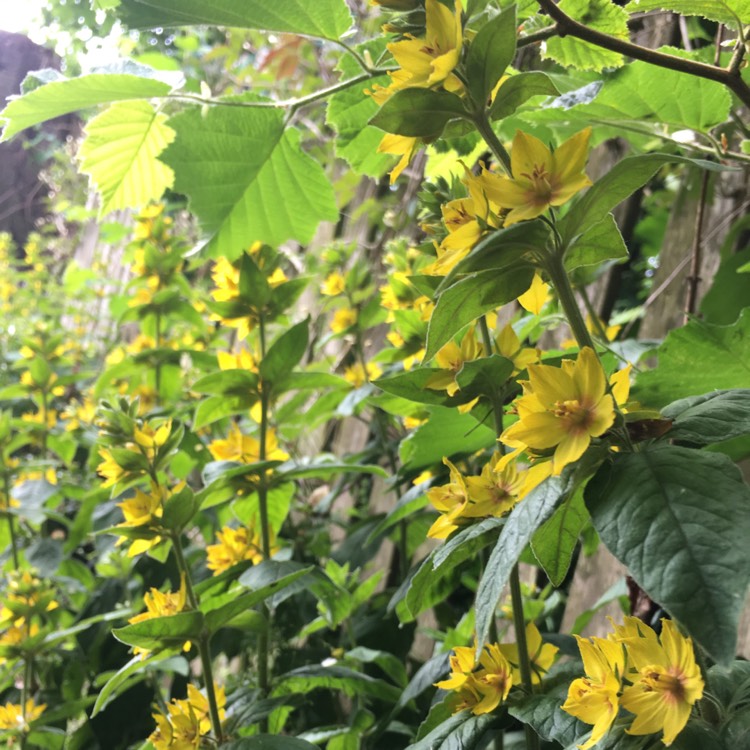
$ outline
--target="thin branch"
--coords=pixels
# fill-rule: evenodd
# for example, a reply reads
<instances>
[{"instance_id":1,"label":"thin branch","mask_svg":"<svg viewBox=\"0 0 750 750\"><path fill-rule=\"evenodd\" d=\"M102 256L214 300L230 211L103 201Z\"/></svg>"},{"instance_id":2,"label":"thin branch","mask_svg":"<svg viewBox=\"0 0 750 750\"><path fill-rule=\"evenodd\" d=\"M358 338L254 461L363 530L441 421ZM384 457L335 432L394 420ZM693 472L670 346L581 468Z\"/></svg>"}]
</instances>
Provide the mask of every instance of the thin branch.
<instances>
[{"instance_id":1,"label":"thin branch","mask_svg":"<svg viewBox=\"0 0 750 750\"><path fill-rule=\"evenodd\" d=\"M659 52L598 31L578 22L559 9L554 0L537 0L541 9L556 21L559 36L572 36L601 47L650 64L718 82L731 89L745 105L750 107L750 89L740 76L739 71L730 67L726 69L697 61Z\"/></svg>"},{"instance_id":2,"label":"thin branch","mask_svg":"<svg viewBox=\"0 0 750 750\"><path fill-rule=\"evenodd\" d=\"M689 316L694 313L697 305L698 287L701 279L700 274L702 242L702 237L709 180L709 171L704 171L702 179L691 252L691 266L687 281L687 292L685 306L685 323L689 321Z\"/></svg>"}]
</instances>

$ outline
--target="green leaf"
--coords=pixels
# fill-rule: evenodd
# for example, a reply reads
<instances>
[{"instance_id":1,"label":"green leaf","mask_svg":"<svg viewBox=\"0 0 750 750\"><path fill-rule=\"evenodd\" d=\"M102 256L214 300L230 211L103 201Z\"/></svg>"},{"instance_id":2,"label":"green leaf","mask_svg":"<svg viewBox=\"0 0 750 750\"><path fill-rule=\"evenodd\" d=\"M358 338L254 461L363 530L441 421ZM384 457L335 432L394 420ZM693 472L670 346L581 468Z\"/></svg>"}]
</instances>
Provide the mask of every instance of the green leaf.
<instances>
[{"instance_id":1,"label":"green leaf","mask_svg":"<svg viewBox=\"0 0 750 750\"><path fill-rule=\"evenodd\" d=\"M313 457L303 457L299 459L287 461L278 467L276 474L282 480L310 478L327 478L336 474L359 473L372 474L386 478L390 475L381 467L377 465L342 461L332 454L319 454Z\"/></svg>"},{"instance_id":2,"label":"green leaf","mask_svg":"<svg viewBox=\"0 0 750 750\"><path fill-rule=\"evenodd\" d=\"M378 178L383 175L393 160L393 156L376 152L384 134L377 128L368 124L379 108L374 99L364 92L378 86L388 87L391 79L385 74L351 86L331 96L328 100L326 112L326 123L336 131L335 147L337 155L346 160L356 173ZM344 56L337 66L347 79L353 78L362 72L357 62L349 56ZM377 59L385 48L384 40L376 40L356 47L359 54L370 53L373 59Z\"/></svg>"},{"instance_id":3,"label":"green leaf","mask_svg":"<svg viewBox=\"0 0 750 750\"><path fill-rule=\"evenodd\" d=\"M454 408L432 407L428 421L419 427L402 442L399 448L401 462L412 472L441 463L443 456L467 455L492 445L497 441L495 431L489 427L478 423L471 415L458 413Z\"/></svg>"},{"instance_id":4,"label":"green leaf","mask_svg":"<svg viewBox=\"0 0 750 750\"><path fill-rule=\"evenodd\" d=\"M296 694L306 694L314 690L322 688L342 692L349 697L360 696L369 696L390 703L397 701L400 695L400 689L382 680L373 678L350 669L336 666L329 667L313 666L301 667L277 678L277 683L272 693L273 696L278 696Z\"/></svg>"},{"instance_id":5,"label":"green leaf","mask_svg":"<svg viewBox=\"0 0 750 750\"><path fill-rule=\"evenodd\" d=\"M748 277L739 270L745 265L750 263L750 246L739 252L734 253L722 261L709 289L701 301L700 306L701 317L705 322L721 325L729 325L735 322L744 308L748 306Z\"/></svg>"},{"instance_id":6,"label":"green leaf","mask_svg":"<svg viewBox=\"0 0 750 750\"><path fill-rule=\"evenodd\" d=\"M264 385L268 384L272 390L274 384L283 381L299 363L305 352L308 344L309 328L309 317L303 321L293 326L282 334L271 344L259 366L261 379Z\"/></svg>"},{"instance_id":7,"label":"green leaf","mask_svg":"<svg viewBox=\"0 0 750 750\"><path fill-rule=\"evenodd\" d=\"M239 293L240 304L246 305L250 312L266 307L273 296L273 290L266 276L261 270L255 260L247 253L243 253L240 262Z\"/></svg>"},{"instance_id":8,"label":"green leaf","mask_svg":"<svg viewBox=\"0 0 750 750\"><path fill-rule=\"evenodd\" d=\"M198 430L223 418L245 412L253 406L258 400L257 393L249 392L243 395L232 394L211 396L200 402L196 408L192 426L194 430Z\"/></svg>"},{"instance_id":9,"label":"green leaf","mask_svg":"<svg viewBox=\"0 0 750 750\"><path fill-rule=\"evenodd\" d=\"M172 170L156 158L173 139L176 133L167 125L167 116L157 112L150 103L143 101L117 102L89 122L86 128L86 137L80 148L81 171L89 176L101 195L100 218L111 211L126 208L139 208L153 200L158 200L166 189L172 186L174 178Z\"/></svg>"},{"instance_id":10,"label":"green leaf","mask_svg":"<svg viewBox=\"0 0 750 750\"><path fill-rule=\"evenodd\" d=\"M553 586L559 587L566 577L579 536L589 519L588 513L584 504L582 491L578 491L568 498L535 533L531 541L531 547L535 557L544 570Z\"/></svg>"},{"instance_id":11,"label":"green leaf","mask_svg":"<svg viewBox=\"0 0 750 750\"><path fill-rule=\"evenodd\" d=\"M743 24L750 23L750 2L746 0L632 0L624 8L629 13L646 12L653 10L665 10L689 16L694 15L725 24L736 30Z\"/></svg>"},{"instance_id":12,"label":"green leaf","mask_svg":"<svg viewBox=\"0 0 750 750\"><path fill-rule=\"evenodd\" d=\"M648 181L660 167L667 163L674 162L687 163L705 167L708 163L693 160L671 155L656 153L627 157L619 162L601 178L580 198L575 202L571 209L557 224L565 247L570 247L576 239L600 222L605 220L610 211Z\"/></svg>"},{"instance_id":13,"label":"green leaf","mask_svg":"<svg viewBox=\"0 0 750 750\"><path fill-rule=\"evenodd\" d=\"M434 390L427 387L427 382L436 374L445 372L439 368L420 367L390 377L377 379L373 384L385 392L419 403L447 406L458 406L473 399L459 391L453 396L448 396L444 390Z\"/></svg>"},{"instance_id":14,"label":"green leaf","mask_svg":"<svg viewBox=\"0 0 750 750\"><path fill-rule=\"evenodd\" d=\"M647 445L638 453L615 456L612 464L605 464L587 486L585 497L595 527L606 546L628 568L639 586L685 627L688 632L716 661L726 664L734 657L739 617L750 578L750 566L745 551L750 532L750 491L736 466L726 456L664 444Z\"/></svg>"},{"instance_id":15,"label":"green leaf","mask_svg":"<svg viewBox=\"0 0 750 750\"><path fill-rule=\"evenodd\" d=\"M412 622L422 612L443 600L454 590L452 583L460 567L467 561L475 561L478 552L496 540L499 528L503 523L503 519L489 518L454 533L442 546L435 549L410 578L401 587L394 596L388 607L396 606L400 622Z\"/></svg>"},{"instance_id":16,"label":"green leaf","mask_svg":"<svg viewBox=\"0 0 750 750\"><path fill-rule=\"evenodd\" d=\"M1 141L5 141L27 128L59 116L101 104L125 100L166 96L174 86L164 80L164 74L127 60L114 65L98 68L90 73L76 78L66 79L54 70L38 71L29 75L22 85L26 91L27 82L31 79L36 83L41 80L42 84L18 97L12 98L0 115L6 122ZM173 75L172 82L178 84Z\"/></svg>"},{"instance_id":17,"label":"green leaf","mask_svg":"<svg viewBox=\"0 0 750 750\"><path fill-rule=\"evenodd\" d=\"M212 235L207 249L212 256L226 255L230 260L240 256L244 248L258 240L276 246L291 238L306 244L311 239L320 221L338 219L332 188L321 167L300 149L298 130L290 129L284 132L281 110L267 108L213 107L203 116L199 108L191 108L173 118L170 123L177 132L177 137L161 157L175 172L175 190L186 194L205 231Z\"/></svg>"},{"instance_id":18,"label":"green leaf","mask_svg":"<svg viewBox=\"0 0 750 750\"><path fill-rule=\"evenodd\" d=\"M240 739L223 745L224 750L320 750L317 746L300 739L286 736L268 735L255 735L253 736Z\"/></svg>"},{"instance_id":19,"label":"green leaf","mask_svg":"<svg viewBox=\"0 0 750 750\"><path fill-rule=\"evenodd\" d=\"M303 567L296 564L292 570L275 561L267 560L244 572L239 580L245 586L253 586L254 590L243 594L236 591L231 591L219 598L220 606L212 606L212 600L208 601L200 607L204 611L206 628L212 633L230 623L233 619L287 587L312 570L313 566Z\"/></svg>"},{"instance_id":20,"label":"green leaf","mask_svg":"<svg viewBox=\"0 0 750 750\"><path fill-rule=\"evenodd\" d=\"M134 28L174 27L179 26L221 26L256 29L320 37L337 41L351 26L351 16L344 0L316 0L315 4L302 0L275 0L271 2L237 2L233 0L213 0L209 3L199 0L122 0L118 13L126 24Z\"/></svg>"},{"instance_id":21,"label":"green leaf","mask_svg":"<svg viewBox=\"0 0 750 750\"><path fill-rule=\"evenodd\" d=\"M419 741L409 746L409 750L471 750L485 746L483 741L487 732L495 723L499 721L499 717L492 714L474 716L467 711L463 711L452 716L442 723Z\"/></svg>"},{"instance_id":22,"label":"green leaf","mask_svg":"<svg viewBox=\"0 0 750 750\"><path fill-rule=\"evenodd\" d=\"M429 324L425 357L428 361L465 326L487 312L491 311L513 300L528 290L533 279L534 269L530 264L520 267L514 266L504 270L493 269L472 274L455 283L440 294Z\"/></svg>"},{"instance_id":23,"label":"green leaf","mask_svg":"<svg viewBox=\"0 0 750 750\"><path fill-rule=\"evenodd\" d=\"M433 138L439 136L449 121L456 118L467 118L468 114L460 97L445 91L438 91L422 88L409 88L398 91L389 98L369 123L387 132L409 137L422 137Z\"/></svg>"},{"instance_id":24,"label":"green leaf","mask_svg":"<svg viewBox=\"0 0 750 750\"><path fill-rule=\"evenodd\" d=\"M657 351L659 363L657 368L640 373L637 378L633 396L646 406L659 407L681 398L699 395L718 389L745 388L750 380L750 307L742 313L736 324L729 326L716 326L694 319L681 328L671 331Z\"/></svg>"},{"instance_id":25,"label":"green leaf","mask_svg":"<svg viewBox=\"0 0 750 750\"><path fill-rule=\"evenodd\" d=\"M222 395L234 395L239 396L257 393L259 380L258 375L247 370L233 369L212 373L201 378L192 385L191 390L201 394Z\"/></svg>"},{"instance_id":26,"label":"green leaf","mask_svg":"<svg viewBox=\"0 0 750 750\"><path fill-rule=\"evenodd\" d=\"M497 403L502 404L505 387L512 374L514 365L511 360L493 353L491 356L465 362L455 377L463 395L470 397L484 396Z\"/></svg>"},{"instance_id":27,"label":"green leaf","mask_svg":"<svg viewBox=\"0 0 750 750\"><path fill-rule=\"evenodd\" d=\"M544 73L537 71L529 71L513 75L503 82L497 93L490 109L490 116L492 120L498 120L507 117L512 114L523 104L535 96L557 96L560 92L550 78Z\"/></svg>"},{"instance_id":28,"label":"green leaf","mask_svg":"<svg viewBox=\"0 0 750 750\"><path fill-rule=\"evenodd\" d=\"M471 42L466 60L466 70L469 91L478 105L485 105L493 89L514 57L516 49L516 7L511 5L483 26Z\"/></svg>"},{"instance_id":29,"label":"green leaf","mask_svg":"<svg viewBox=\"0 0 750 750\"><path fill-rule=\"evenodd\" d=\"M750 434L750 389L718 390L701 396L682 399L674 402L662 410L662 415L675 421L665 437L669 439L691 443L701 447Z\"/></svg>"},{"instance_id":30,"label":"green leaf","mask_svg":"<svg viewBox=\"0 0 750 750\"><path fill-rule=\"evenodd\" d=\"M512 509L506 518L506 523L488 560L477 591L476 600L476 618L477 648L478 654L487 640L491 622L495 615L499 597L510 576L512 570L537 528L551 516L557 506L574 488L573 472L567 472L561 477L551 477L540 484Z\"/></svg>"},{"instance_id":31,"label":"green leaf","mask_svg":"<svg viewBox=\"0 0 750 750\"><path fill-rule=\"evenodd\" d=\"M582 266L596 265L605 260L625 261L628 257L628 251L619 229L612 215L608 214L603 220L595 224L573 240L565 255L565 268L570 271Z\"/></svg>"},{"instance_id":32,"label":"green leaf","mask_svg":"<svg viewBox=\"0 0 750 750\"><path fill-rule=\"evenodd\" d=\"M193 518L199 507L197 499L193 492L189 487L185 486L178 492L170 496L165 503L162 520L163 525L168 529L179 533L184 529Z\"/></svg>"},{"instance_id":33,"label":"green leaf","mask_svg":"<svg viewBox=\"0 0 750 750\"><path fill-rule=\"evenodd\" d=\"M198 640L203 627L203 614L198 611L190 611L167 616L154 618L112 630L112 634L121 642L131 646L136 646L150 650L161 650L170 646L181 645L187 641Z\"/></svg>"}]
</instances>

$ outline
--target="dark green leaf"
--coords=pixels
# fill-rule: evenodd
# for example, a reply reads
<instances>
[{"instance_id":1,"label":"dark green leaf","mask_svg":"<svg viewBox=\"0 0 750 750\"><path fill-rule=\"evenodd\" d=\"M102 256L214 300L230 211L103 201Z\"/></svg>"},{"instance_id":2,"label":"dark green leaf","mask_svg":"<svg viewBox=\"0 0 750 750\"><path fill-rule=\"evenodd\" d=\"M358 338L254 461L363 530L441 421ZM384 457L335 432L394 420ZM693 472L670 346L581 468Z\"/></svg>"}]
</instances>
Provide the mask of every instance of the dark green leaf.
<instances>
[{"instance_id":1,"label":"dark green leaf","mask_svg":"<svg viewBox=\"0 0 750 750\"><path fill-rule=\"evenodd\" d=\"M474 397L468 397L460 391L453 396L448 396L446 391L429 388L427 384L432 376L445 372L439 368L420 367L392 376L379 379L372 384L386 392L407 399L413 402L446 406L456 406L470 401Z\"/></svg>"},{"instance_id":2,"label":"dark green leaf","mask_svg":"<svg viewBox=\"0 0 750 750\"><path fill-rule=\"evenodd\" d=\"M471 750L484 746L483 741L488 730L500 719L496 715L490 714L475 716L465 711L453 715L421 740L409 746L409 750Z\"/></svg>"},{"instance_id":3,"label":"dark green leaf","mask_svg":"<svg viewBox=\"0 0 750 750\"><path fill-rule=\"evenodd\" d=\"M424 88L409 88L398 91L389 98L369 122L387 132L409 137L425 137L430 138L439 136L449 121L458 117L468 117L461 98L446 91L436 91Z\"/></svg>"},{"instance_id":4,"label":"dark green leaf","mask_svg":"<svg viewBox=\"0 0 750 750\"><path fill-rule=\"evenodd\" d=\"M162 523L166 528L179 533L188 525L193 518L199 507L197 499L193 492L189 487L185 486L178 492L170 496L165 503L163 512Z\"/></svg>"},{"instance_id":5,"label":"dark green leaf","mask_svg":"<svg viewBox=\"0 0 750 750\"><path fill-rule=\"evenodd\" d=\"M259 368L262 381L273 389L273 384L283 380L299 363L304 354L308 344L309 319L305 319L280 335L269 348L260 364Z\"/></svg>"},{"instance_id":6,"label":"dark green leaf","mask_svg":"<svg viewBox=\"0 0 750 750\"><path fill-rule=\"evenodd\" d=\"M396 702L400 694L400 689L382 680L376 679L347 668L334 666L330 667L314 666L306 666L294 670L278 678L276 686L273 691L274 696L294 694L305 694L317 689L323 688L336 691L340 691L349 696L368 696L388 702Z\"/></svg>"},{"instance_id":7,"label":"dark green leaf","mask_svg":"<svg viewBox=\"0 0 750 750\"><path fill-rule=\"evenodd\" d=\"M466 61L466 72L468 80L468 88L476 103L482 106L487 102L492 91L507 67L514 59L516 48L516 9L512 4L483 26L471 42Z\"/></svg>"},{"instance_id":8,"label":"dark green leaf","mask_svg":"<svg viewBox=\"0 0 750 750\"><path fill-rule=\"evenodd\" d=\"M700 302L700 309L703 320L709 323L720 325L729 325L735 322L744 308L748 306L748 276L737 269L750 262L750 247L734 254L723 260L711 284L710 288Z\"/></svg>"},{"instance_id":9,"label":"dark green leaf","mask_svg":"<svg viewBox=\"0 0 750 750\"><path fill-rule=\"evenodd\" d=\"M682 399L671 404L662 410L662 415L674 421L672 427L665 437L669 439L692 443L700 446L716 443L750 434L750 388L718 391L700 396Z\"/></svg>"},{"instance_id":10,"label":"dark green leaf","mask_svg":"<svg viewBox=\"0 0 750 750\"><path fill-rule=\"evenodd\" d=\"M531 542L532 551L553 585L557 587L561 585L567 574L579 535L589 519L587 510L584 504L582 491L577 491L562 504L554 513L535 533Z\"/></svg>"},{"instance_id":11,"label":"dark green leaf","mask_svg":"<svg viewBox=\"0 0 750 750\"><path fill-rule=\"evenodd\" d=\"M463 395L470 397L484 396L501 404L504 392L513 371L513 361L496 354L492 354L491 356L465 362L456 376L456 380Z\"/></svg>"},{"instance_id":12,"label":"dark green leaf","mask_svg":"<svg viewBox=\"0 0 750 750\"><path fill-rule=\"evenodd\" d=\"M505 118L512 114L523 104L534 96L556 96L560 93L550 78L544 73L537 71L528 71L512 76L502 83L496 95L490 110L490 117L494 120Z\"/></svg>"},{"instance_id":13,"label":"dark green leaf","mask_svg":"<svg viewBox=\"0 0 750 750\"><path fill-rule=\"evenodd\" d=\"M319 750L318 747L300 739L286 736L266 735L257 735L245 738L231 742L222 746L226 750Z\"/></svg>"},{"instance_id":14,"label":"dark green leaf","mask_svg":"<svg viewBox=\"0 0 750 750\"><path fill-rule=\"evenodd\" d=\"M254 259L247 253L243 253L240 262L239 295L240 300L255 310L264 309L273 295L273 291L265 275L258 266Z\"/></svg>"},{"instance_id":15,"label":"dark green leaf","mask_svg":"<svg viewBox=\"0 0 750 750\"><path fill-rule=\"evenodd\" d=\"M750 536L750 491L736 466L726 456L664 444L646 445L639 453L615 456L612 464L604 464L586 489L585 498L595 527L606 546L626 566L643 590L686 628L688 632L718 662L727 663L734 657L738 622L750 576L750 564L745 553L747 540Z\"/></svg>"},{"instance_id":16,"label":"dark green leaf","mask_svg":"<svg viewBox=\"0 0 750 750\"><path fill-rule=\"evenodd\" d=\"M133 624L120 628L113 629L112 634L121 642L131 646L136 646L150 650L159 650L199 638L203 627L203 614L198 611L190 611L162 617L158 617Z\"/></svg>"}]
</instances>

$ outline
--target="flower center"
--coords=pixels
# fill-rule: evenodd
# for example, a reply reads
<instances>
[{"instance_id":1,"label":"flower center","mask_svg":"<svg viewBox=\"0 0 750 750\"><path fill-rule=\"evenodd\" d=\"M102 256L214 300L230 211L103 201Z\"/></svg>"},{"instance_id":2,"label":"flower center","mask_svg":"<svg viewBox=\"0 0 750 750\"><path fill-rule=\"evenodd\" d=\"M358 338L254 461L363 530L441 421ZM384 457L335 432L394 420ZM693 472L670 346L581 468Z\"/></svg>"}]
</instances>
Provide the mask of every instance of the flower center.
<instances>
[{"instance_id":1,"label":"flower center","mask_svg":"<svg viewBox=\"0 0 750 750\"><path fill-rule=\"evenodd\" d=\"M582 404L577 400L556 401L551 411L555 416L565 421L569 431L574 431L587 428L591 422L592 413L590 409Z\"/></svg>"},{"instance_id":2,"label":"flower center","mask_svg":"<svg viewBox=\"0 0 750 750\"><path fill-rule=\"evenodd\" d=\"M645 690L661 693L667 702L677 703L685 700L685 690L684 677L680 671L675 667L671 667L666 671L659 667L648 667L642 671L643 678L642 682Z\"/></svg>"},{"instance_id":3,"label":"flower center","mask_svg":"<svg viewBox=\"0 0 750 750\"><path fill-rule=\"evenodd\" d=\"M535 164L532 173L522 173L522 176L529 180L533 186L533 191L536 202L543 204L547 204L552 196L551 176L547 170L546 166L542 164Z\"/></svg>"}]
</instances>

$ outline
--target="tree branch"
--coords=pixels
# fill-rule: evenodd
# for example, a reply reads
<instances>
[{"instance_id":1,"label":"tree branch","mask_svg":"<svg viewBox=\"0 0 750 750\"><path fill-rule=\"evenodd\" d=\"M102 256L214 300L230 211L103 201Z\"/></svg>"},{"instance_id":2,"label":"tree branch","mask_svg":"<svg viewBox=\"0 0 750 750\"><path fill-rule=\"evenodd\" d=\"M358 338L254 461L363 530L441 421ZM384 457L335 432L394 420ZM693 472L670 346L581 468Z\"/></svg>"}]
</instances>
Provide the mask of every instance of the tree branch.
<instances>
[{"instance_id":1,"label":"tree branch","mask_svg":"<svg viewBox=\"0 0 750 750\"><path fill-rule=\"evenodd\" d=\"M538 0L540 8L556 22L557 30L560 36L572 36L601 47L650 64L718 82L728 87L746 106L750 107L750 88L742 79L738 70L731 66L726 69L716 66L659 52L592 29L571 18L560 9L553 0Z\"/></svg>"}]
</instances>

